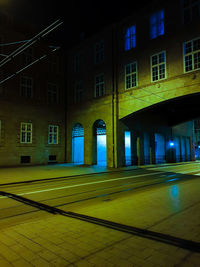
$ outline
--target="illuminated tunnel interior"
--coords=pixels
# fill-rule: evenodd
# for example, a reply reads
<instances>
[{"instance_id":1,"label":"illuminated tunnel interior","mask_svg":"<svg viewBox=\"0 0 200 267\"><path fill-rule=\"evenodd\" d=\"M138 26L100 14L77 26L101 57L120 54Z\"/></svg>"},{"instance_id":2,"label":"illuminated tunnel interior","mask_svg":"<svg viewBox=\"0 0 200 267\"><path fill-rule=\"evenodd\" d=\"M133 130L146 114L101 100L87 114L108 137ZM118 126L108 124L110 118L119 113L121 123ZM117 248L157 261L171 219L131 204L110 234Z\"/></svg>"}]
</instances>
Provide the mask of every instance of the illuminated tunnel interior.
<instances>
[{"instance_id":1,"label":"illuminated tunnel interior","mask_svg":"<svg viewBox=\"0 0 200 267\"><path fill-rule=\"evenodd\" d=\"M131 132L129 131L125 131L124 134L125 151L125 165L127 166L131 165Z\"/></svg>"},{"instance_id":2,"label":"illuminated tunnel interior","mask_svg":"<svg viewBox=\"0 0 200 267\"><path fill-rule=\"evenodd\" d=\"M107 164L107 149L106 132L106 125L104 121L103 120L99 120L94 123L95 136L96 140L96 161L97 165L102 166L106 166Z\"/></svg>"},{"instance_id":3,"label":"illuminated tunnel interior","mask_svg":"<svg viewBox=\"0 0 200 267\"><path fill-rule=\"evenodd\" d=\"M165 139L163 135L156 133L155 134L155 159L156 163L164 163L165 161Z\"/></svg>"},{"instance_id":4,"label":"illuminated tunnel interior","mask_svg":"<svg viewBox=\"0 0 200 267\"><path fill-rule=\"evenodd\" d=\"M72 159L73 163L79 164L83 164L84 162L84 129L81 124L77 123L74 127L73 129L72 136Z\"/></svg>"}]
</instances>

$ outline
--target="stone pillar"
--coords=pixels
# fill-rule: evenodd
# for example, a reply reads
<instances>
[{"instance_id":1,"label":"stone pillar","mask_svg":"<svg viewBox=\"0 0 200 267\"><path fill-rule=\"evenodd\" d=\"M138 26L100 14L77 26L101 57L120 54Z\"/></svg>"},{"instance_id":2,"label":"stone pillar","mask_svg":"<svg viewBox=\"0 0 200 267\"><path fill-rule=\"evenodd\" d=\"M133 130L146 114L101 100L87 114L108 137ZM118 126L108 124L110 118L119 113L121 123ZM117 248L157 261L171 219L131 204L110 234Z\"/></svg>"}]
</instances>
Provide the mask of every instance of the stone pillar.
<instances>
[{"instance_id":1,"label":"stone pillar","mask_svg":"<svg viewBox=\"0 0 200 267\"><path fill-rule=\"evenodd\" d=\"M155 154L155 137L154 133L151 133L150 136L150 164L155 164L156 163Z\"/></svg>"},{"instance_id":2,"label":"stone pillar","mask_svg":"<svg viewBox=\"0 0 200 267\"><path fill-rule=\"evenodd\" d=\"M84 164L89 165L96 164L96 160L95 155L96 155L95 151L96 147L95 142L96 138L93 135L93 128L91 127L87 127L84 132Z\"/></svg>"},{"instance_id":3,"label":"stone pillar","mask_svg":"<svg viewBox=\"0 0 200 267\"><path fill-rule=\"evenodd\" d=\"M138 161L137 150L137 138L136 134L132 131L131 132L131 161L132 161L131 165L138 165Z\"/></svg>"},{"instance_id":4,"label":"stone pillar","mask_svg":"<svg viewBox=\"0 0 200 267\"><path fill-rule=\"evenodd\" d=\"M144 136L142 135L140 136L138 136L137 139L137 151L138 165L144 165Z\"/></svg>"}]
</instances>

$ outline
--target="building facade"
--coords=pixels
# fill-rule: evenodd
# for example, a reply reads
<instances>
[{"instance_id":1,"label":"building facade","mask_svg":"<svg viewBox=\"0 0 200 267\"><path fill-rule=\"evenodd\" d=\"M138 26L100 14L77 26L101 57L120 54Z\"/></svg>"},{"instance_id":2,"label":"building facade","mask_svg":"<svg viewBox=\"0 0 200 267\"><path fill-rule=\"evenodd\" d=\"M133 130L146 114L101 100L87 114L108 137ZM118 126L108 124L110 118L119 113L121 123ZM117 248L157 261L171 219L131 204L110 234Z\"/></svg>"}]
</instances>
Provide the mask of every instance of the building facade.
<instances>
[{"instance_id":1,"label":"building facade","mask_svg":"<svg viewBox=\"0 0 200 267\"><path fill-rule=\"evenodd\" d=\"M68 89L67 122L67 161L77 163L106 165L110 167L117 167L127 165L187 161L194 159L193 138L193 120L198 114L190 114L188 121L184 120L184 114L176 110L182 103L183 107L189 97L199 98L200 86L200 77L198 73L200 66L200 1L156 1L136 12L131 16L102 30L91 37L84 40L68 52L68 78L67 85Z\"/></svg>"},{"instance_id":2,"label":"building facade","mask_svg":"<svg viewBox=\"0 0 200 267\"><path fill-rule=\"evenodd\" d=\"M0 166L8 166L38 164L46 164L50 162L65 162L65 107L64 78L64 69L60 50L54 53L50 52L49 44L45 40L41 40L32 45L5 64L0 67L0 75L1 73L0 97ZM37 33L34 29L17 24L13 19L4 14L1 14L0 37L0 63L15 50L36 35ZM27 66L44 55L48 56L37 63L15 75L15 73Z\"/></svg>"}]
</instances>

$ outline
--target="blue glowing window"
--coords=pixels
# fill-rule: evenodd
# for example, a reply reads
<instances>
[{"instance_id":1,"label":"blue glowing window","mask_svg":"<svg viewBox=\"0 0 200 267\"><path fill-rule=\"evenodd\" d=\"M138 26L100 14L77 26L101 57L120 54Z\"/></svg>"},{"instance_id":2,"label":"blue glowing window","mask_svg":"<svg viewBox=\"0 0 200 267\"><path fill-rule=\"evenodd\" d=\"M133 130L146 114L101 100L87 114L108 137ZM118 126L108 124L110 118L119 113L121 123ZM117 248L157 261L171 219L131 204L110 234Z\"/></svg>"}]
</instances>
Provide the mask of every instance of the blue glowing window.
<instances>
[{"instance_id":1,"label":"blue glowing window","mask_svg":"<svg viewBox=\"0 0 200 267\"><path fill-rule=\"evenodd\" d=\"M153 39L159 36L164 35L164 10L161 10L157 12L152 14L150 17L150 38Z\"/></svg>"},{"instance_id":2,"label":"blue glowing window","mask_svg":"<svg viewBox=\"0 0 200 267\"><path fill-rule=\"evenodd\" d=\"M132 48L136 47L136 26L134 25L126 29L125 38L125 51L127 51L131 49Z\"/></svg>"}]
</instances>

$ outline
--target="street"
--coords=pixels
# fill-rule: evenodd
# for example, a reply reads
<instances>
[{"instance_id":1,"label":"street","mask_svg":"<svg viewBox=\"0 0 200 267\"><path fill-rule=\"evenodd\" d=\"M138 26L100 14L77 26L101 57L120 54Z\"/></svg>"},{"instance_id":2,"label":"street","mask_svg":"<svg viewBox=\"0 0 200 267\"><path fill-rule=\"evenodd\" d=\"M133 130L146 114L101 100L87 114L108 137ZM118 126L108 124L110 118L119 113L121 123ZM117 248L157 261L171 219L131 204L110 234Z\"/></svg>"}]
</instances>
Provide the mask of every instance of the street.
<instances>
[{"instance_id":1,"label":"street","mask_svg":"<svg viewBox=\"0 0 200 267\"><path fill-rule=\"evenodd\" d=\"M122 233L133 237L142 238L144 242L137 246L142 246L145 252L147 242L155 242L157 249L142 255L138 254L135 260L130 253L125 260L128 266L141 266L149 260L149 266L174 266L173 264L183 264L183 259L188 257L188 263L198 266L200 258L200 230L199 226L200 216L200 197L199 193L200 183L200 174L199 161L179 164L169 164L162 166L157 165L134 169L127 169L98 173L91 173L75 176L31 180L8 183L1 181L0 212L0 222L1 234L7 233L12 229L20 229L38 221L38 226L56 216L64 217L68 220L72 220L74 225L79 225L75 235L79 241L79 249L84 249L85 245L81 248L80 236L80 223L94 224L98 228L106 228L107 234L117 230ZM154 254L160 252L163 257L162 247L167 244L173 252L183 251L169 260L171 264L162 260L156 261ZM73 261L68 258L64 266L72 264L79 267L78 262L86 258L90 259L89 254ZM58 239L60 222L57 222L56 227L51 228ZM99 230L94 233L92 238L106 241L105 236L102 240ZM115 265L114 261L106 259L106 265L113 266L127 266L125 265ZM96 263L87 260L83 266L96 266ZM59 266L49 258L41 258L54 266ZM83 238L91 240L91 233L87 231L87 235ZM136 259L140 258L144 261L142 265L137 264ZM58 246L62 245L66 240L63 235ZM32 264L30 260L24 258L22 253L22 257L27 263ZM119 252L117 262L122 260ZM2 260L7 257L2 254ZM61 258L56 255L57 261ZM150 247L155 247L151 243ZM25 233L30 237L28 232Z\"/></svg>"}]
</instances>

